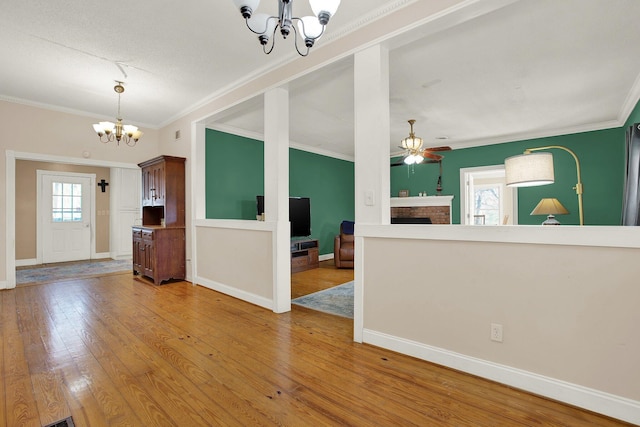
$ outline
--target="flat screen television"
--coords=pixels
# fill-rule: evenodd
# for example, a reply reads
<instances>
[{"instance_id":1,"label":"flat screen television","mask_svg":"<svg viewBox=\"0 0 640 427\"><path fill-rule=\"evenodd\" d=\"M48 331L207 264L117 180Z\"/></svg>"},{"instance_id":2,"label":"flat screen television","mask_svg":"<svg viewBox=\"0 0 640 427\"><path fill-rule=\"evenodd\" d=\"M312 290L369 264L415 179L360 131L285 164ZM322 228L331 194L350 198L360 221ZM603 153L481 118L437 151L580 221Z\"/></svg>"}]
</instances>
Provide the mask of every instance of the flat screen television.
<instances>
[{"instance_id":1,"label":"flat screen television","mask_svg":"<svg viewBox=\"0 0 640 427\"><path fill-rule=\"evenodd\" d=\"M306 197L289 197L289 219L291 226L291 237L306 237L311 235L310 199ZM259 195L256 197L257 201L257 215L264 213L264 196Z\"/></svg>"}]
</instances>

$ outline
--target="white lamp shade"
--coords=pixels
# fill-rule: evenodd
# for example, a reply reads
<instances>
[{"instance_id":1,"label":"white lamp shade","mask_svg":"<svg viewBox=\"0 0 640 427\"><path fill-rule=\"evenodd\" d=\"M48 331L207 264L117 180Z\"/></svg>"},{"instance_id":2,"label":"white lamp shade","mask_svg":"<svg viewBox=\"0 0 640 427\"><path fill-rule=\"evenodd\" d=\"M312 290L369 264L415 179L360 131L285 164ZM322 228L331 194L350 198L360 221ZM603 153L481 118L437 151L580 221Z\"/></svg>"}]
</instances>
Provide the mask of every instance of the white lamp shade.
<instances>
[{"instance_id":1,"label":"white lamp shade","mask_svg":"<svg viewBox=\"0 0 640 427\"><path fill-rule=\"evenodd\" d=\"M139 129L135 126L131 125L124 125L123 128L125 133L130 135L137 131Z\"/></svg>"},{"instance_id":2,"label":"white lamp shade","mask_svg":"<svg viewBox=\"0 0 640 427\"><path fill-rule=\"evenodd\" d=\"M273 34L276 24L274 19L269 19L271 16L265 13L261 13L259 14L255 14L249 19L247 23L250 29L258 34L265 35L269 37Z\"/></svg>"},{"instance_id":3,"label":"white lamp shade","mask_svg":"<svg viewBox=\"0 0 640 427\"><path fill-rule=\"evenodd\" d=\"M232 0L236 7L236 8L240 9L244 6L250 7L252 11L255 11L259 5L260 1L261 0Z\"/></svg>"},{"instance_id":4,"label":"white lamp shade","mask_svg":"<svg viewBox=\"0 0 640 427\"><path fill-rule=\"evenodd\" d=\"M104 128L99 124L93 124L94 131L99 134L105 133L104 132Z\"/></svg>"},{"instance_id":5,"label":"white lamp shade","mask_svg":"<svg viewBox=\"0 0 640 427\"><path fill-rule=\"evenodd\" d=\"M298 28L300 36L303 40L308 39L318 39L321 35L323 31L323 27L315 16L304 16L298 23Z\"/></svg>"},{"instance_id":6,"label":"white lamp shade","mask_svg":"<svg viewBox=\"0 0 640 427\"><path fill-rule=\"evenodd\" d=\"M104 121L106 122L99 122L99 124L105 132L113 132L115 128L115 124L112 122Z\"/></svg>"},{"instance_id":7,"label":"white lamp shade","mask_svg":"<svg viewBox=\"0 0 640 427\"><path fill-rule=\"evenodd\" d=\"M506 186L521 187L545 185L550 184L554 182L554 178L553 157L551 153L533 153L514 156L505 159Z\"/></svg>"},{"instance_id":8,"label":"white lamp shade","mask_svg":"<svg viewBox=\"0 0 640 427\"><path fill-rule=\"evenodd\" d=\"M309 0L310 5L314 14L317 16L322 12L327 12L331 16L333 16L337 10L340 4L340 0Z\"/></svg>"}]
</instances>

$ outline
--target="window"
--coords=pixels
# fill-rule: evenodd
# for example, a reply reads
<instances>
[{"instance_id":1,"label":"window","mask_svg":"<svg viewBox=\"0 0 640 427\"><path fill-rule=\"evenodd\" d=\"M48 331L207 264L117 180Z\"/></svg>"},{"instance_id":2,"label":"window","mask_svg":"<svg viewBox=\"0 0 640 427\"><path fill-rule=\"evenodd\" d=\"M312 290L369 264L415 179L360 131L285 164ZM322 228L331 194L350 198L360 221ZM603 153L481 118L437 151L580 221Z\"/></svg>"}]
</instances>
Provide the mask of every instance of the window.
<instances>
[{"instance_id":1,"label":"window","mask_svg":"<svg viewBox=\"0 0 640 427\"><path fill-rule=\"evenodd\" d=\"M498 184L494 184L490 185L474 185L473 210L474 219L482 218L482 221L475 221L475 224L482 225L500 225L502 216L501 212L502 208L501 204L502 198L502 185Z\"/></svg>"},{"instance_id":2,"label":"window","mask_svg":"<svg viewBox=\"0 0 640 427\"><path fill-rule=\"evenodd\" d=\"M73 183L53 182L52 185L52 222L78 222L82 221L82 185Z\"/></svg>"}]
</instances>

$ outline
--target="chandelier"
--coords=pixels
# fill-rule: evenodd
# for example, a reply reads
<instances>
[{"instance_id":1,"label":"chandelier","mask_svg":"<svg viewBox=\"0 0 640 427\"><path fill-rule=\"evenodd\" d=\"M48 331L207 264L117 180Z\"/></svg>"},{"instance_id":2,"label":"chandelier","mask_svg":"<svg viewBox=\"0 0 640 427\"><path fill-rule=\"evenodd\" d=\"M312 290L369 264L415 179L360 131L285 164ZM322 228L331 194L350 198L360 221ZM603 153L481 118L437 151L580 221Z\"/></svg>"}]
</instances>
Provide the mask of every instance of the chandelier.
<instances>
[{"instance_id":1,"label":"chandelier","mask_svg":"<svg viewBox=\"0 0 640 427\"><path fill-rule=\"evenodd\" d=\"M253 14L259 4L260 0L232 0L244 18L247 26L253 33L258 34L258 39L263 48L264 54L271 54L275 44L274 36L278 28L284 39L293 31L295 48L300 56L307 56L315 41L321 37L329 20L335 13L341 0L308 0L315 16L294 17L292 13L293 0L278 0L279 10L278 16L271 16L265 13ZM298 46L296 35L300 36L306 46L306 50L303 54ZM291 24L296 21L298 30ZM271 46L267 46L271 39Z\"/></svg>"},{"instance_id":2,"label":"chandelier","mask_svg":"<svg viewBox=\"0 0 640 427\"><path fill-rule=\"evenodd\" d=\"M137 127L132 125L123 125L120 110L120 98L125 89L122 81L116 81L117 84L114 86L114 90L118 95L118 104L117 119L116 123L104 121L92 125L99 137L101 142L106 143L112 142L115 139L118 145L122 139L128 146L135 146L140 137L143 135L143 132L139 131Z\"/></svg>"},{"instance_id":3,"label":"chandelier","mask_svg":"<svg viewBox=\"0 0 640 427\"><path fill-rule=\"evenodd\" d=\"M424 159L423 153L421 150L423 143L423 139L415 136L413 126L416 120L412 119L407 121L410 125L410 133L408 137L402 139L401 144L401 148L406 150L407 154L404 161L407 165L416 164L420 164Z\"/></svg>"}]
</instances>

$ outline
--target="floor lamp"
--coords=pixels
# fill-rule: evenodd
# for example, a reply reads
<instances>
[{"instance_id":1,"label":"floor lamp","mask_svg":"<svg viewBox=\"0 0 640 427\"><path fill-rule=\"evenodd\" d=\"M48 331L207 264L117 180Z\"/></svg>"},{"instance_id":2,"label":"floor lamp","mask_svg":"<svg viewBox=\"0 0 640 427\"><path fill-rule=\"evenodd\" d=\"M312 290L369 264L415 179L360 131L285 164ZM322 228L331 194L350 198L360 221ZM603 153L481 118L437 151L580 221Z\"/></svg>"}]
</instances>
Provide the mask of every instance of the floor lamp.
<instances>
[{"instance_id":1,"label":"floor lamp","mask_svg":"<svg viewBox=\"0 0 640 427\"><path fill-rule=\"evenodd\" d=\"M581 171L579 159L573 151L563 146L555 145L533 148L527 148L522 155L517 155L505 159L506 185L512 187L534 186L550 184L554 182L553 157L551 153L532 153L538 151L554 149L561 149L571 154L575 161L577 173L577 183L575 188L578 199L579 217L580 225L584 225L583 208L583 188L581 178Z\"/></svg>"}]
</instances>

